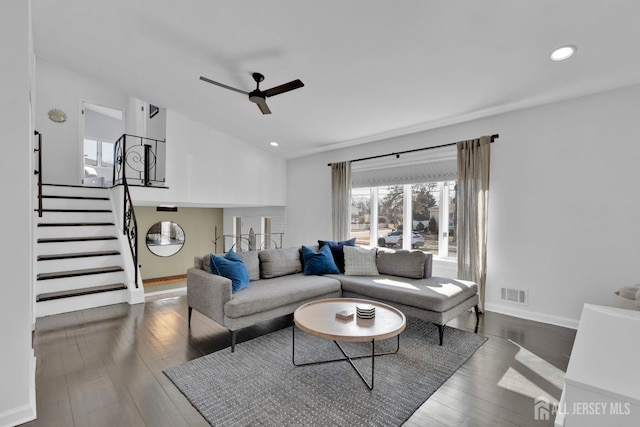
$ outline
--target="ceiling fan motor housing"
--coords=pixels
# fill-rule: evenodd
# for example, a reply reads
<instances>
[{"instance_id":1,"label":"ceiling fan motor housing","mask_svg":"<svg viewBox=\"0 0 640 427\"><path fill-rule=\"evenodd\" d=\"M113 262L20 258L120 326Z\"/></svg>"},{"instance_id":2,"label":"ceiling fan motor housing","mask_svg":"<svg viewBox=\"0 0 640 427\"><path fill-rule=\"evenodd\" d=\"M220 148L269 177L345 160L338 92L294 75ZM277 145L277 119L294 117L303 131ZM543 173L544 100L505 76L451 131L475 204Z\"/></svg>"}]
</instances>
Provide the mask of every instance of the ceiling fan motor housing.
<instances>
[{"instance_id":1,"label":"ceiling fan motor housing","mask_svg":"<svg viewBox=\"0 0 640 427\"><path fill-rule=\"evenodd\" d=\"M257 103L265 100L266 97L264 93L258 89L255 90L249 93L249 100L252 102Z\"/></svg>"}]
</instances>

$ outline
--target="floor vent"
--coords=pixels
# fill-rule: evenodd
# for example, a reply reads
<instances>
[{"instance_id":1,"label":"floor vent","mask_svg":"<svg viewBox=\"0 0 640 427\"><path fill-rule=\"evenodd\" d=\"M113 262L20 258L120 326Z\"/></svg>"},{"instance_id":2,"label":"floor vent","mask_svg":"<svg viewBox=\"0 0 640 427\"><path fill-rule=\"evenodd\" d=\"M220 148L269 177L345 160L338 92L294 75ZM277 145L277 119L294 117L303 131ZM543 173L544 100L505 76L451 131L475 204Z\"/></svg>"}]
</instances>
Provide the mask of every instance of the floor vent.
<instances>
[{"instance_id":1,"label":"floor vent","mask_svg":"<svg viewBox=\"0 0 640 427\"><path fill-rule=\"evenodd\" d=\"M525 305L528 304L528 291L526 290L511 288L501 288L501 300L516 303Z\"/></svg>"}]
</instances>

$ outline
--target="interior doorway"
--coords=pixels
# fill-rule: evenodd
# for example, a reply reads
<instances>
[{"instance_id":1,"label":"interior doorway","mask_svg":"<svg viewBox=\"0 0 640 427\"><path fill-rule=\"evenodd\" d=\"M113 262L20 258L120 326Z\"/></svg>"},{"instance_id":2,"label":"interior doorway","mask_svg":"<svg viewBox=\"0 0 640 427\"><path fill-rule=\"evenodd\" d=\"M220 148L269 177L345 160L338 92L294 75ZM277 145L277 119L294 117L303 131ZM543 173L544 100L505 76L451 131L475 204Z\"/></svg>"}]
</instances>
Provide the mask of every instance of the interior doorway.
<instances>
[{"instance_id":1,"label":"interior doorway","mask_svg":"<svg viewBox=\"0 0 640 427\"><path fill-rule=\"evenodd\" d=\"M87 186L110 187L113 183L114 149L115 142L123 135L125 131L123 110L84 102L82 110L83 123L84 125L82 150L83 162L83 185Z\"/></svg>"}]
</instances>

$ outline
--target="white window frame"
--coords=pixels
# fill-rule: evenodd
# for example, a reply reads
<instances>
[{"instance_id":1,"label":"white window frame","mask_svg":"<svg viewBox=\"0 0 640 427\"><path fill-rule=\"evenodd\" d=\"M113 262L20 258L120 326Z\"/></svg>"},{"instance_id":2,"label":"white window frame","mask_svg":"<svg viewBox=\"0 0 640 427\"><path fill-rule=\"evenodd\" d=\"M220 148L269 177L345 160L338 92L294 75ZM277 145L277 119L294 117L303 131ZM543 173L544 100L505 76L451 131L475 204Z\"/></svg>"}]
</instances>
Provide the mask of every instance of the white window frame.
<instances>
[{"instance_id":1,"label":"white window frame","mask_svg":"<svg viewBox=\"0 0 640 427\"><path fill-rule=\"evenodd\" d=\"M437 202L440 208L438 215L439 232L438 239L438 253L433 255L440 259L453 260L449 255L449 200L450 190L449 181L439 181L438 188L439 197ZM413 229L412 206L412 186L416 184L403 184L403 224L408 225L403 227L403 250L411 250L411 245ZM371 206L370 215L370 246L373 247L377 245L378 237L378 187L370 187Z\"/></svg>"},{"instance_id":2,"label":"white window frame","mask_svg":"<svg viewBox=\"0 0 640 427\"><path fill-rule=\"evenodd\" d=\"M115 162L115 157L112 164L105 164L103 161L103 143L113 144L111 145L115 147L115 141L108 140L103 138L84 137L83 142L88 141L96 141L96 165L88 164L86 160L86 153L83 152L83 161L84 166L101 167L110 168L114 166ZM83 146L83 150L84 152L84 144Z\"/></svg>"}]
</instances>

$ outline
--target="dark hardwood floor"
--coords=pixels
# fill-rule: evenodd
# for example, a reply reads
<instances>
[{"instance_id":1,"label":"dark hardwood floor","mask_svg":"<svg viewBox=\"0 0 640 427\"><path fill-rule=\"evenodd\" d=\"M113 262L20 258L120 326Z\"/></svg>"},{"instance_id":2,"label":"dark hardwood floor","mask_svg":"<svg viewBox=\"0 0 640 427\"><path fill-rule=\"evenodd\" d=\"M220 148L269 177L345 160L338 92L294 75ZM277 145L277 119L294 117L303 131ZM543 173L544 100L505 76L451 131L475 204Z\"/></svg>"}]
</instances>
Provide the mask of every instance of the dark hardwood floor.
<instances>
[{"instance_id":1,"label":"dark hardwood floor","mask_svg":"<svg viewBox=\"0 0 640 427\"><path fill-rule=\"evenodd\" d=\"M24 426L203 426L208 424L163 374L162 369L229 347L229 331L194 311L191 332L187 327L187 307L184 293L147 298L147 303L133 306L123 304L46 317L37 320L33 339L37 360L36 386L38 418ZM406 422L405 426L552 426L554 421L535 421L534 416L534 398L543 394L559 400L562 383L576 331L488 312L481 317L478 333L490 339ZM242 342L267 332L291 325L291 318L284 318L239 332L237 351L242 351ZM468 313L448 325L473 332L476 315Z\"/></svg>"}]
</instances>

